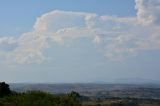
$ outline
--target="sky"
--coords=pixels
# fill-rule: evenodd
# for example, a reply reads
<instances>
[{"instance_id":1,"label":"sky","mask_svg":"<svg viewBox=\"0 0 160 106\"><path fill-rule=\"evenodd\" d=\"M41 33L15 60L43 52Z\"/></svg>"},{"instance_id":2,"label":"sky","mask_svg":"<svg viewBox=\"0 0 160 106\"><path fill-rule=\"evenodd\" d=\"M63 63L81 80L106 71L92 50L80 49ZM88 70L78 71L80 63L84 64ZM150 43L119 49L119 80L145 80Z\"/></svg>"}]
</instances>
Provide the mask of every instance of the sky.
<instances>
[{"instance_id":1,"label":"sky","mask_svg":"<svg viewBox=\"0 0 160 106\"><path fill-rule=\"evenodd\" d=\"M0 3L0 81L13 82L21 82L44 83L50 82L51 83L73 83L80 82L84 83L93 82L113 82L115 83L125 79L136 79L136 81L151 81L153 82L160 81L160 36L160 0L66 0L38 0L40 1L28 0L24 1L20 0L1 0Z\"/></svg>"}]
</instances>

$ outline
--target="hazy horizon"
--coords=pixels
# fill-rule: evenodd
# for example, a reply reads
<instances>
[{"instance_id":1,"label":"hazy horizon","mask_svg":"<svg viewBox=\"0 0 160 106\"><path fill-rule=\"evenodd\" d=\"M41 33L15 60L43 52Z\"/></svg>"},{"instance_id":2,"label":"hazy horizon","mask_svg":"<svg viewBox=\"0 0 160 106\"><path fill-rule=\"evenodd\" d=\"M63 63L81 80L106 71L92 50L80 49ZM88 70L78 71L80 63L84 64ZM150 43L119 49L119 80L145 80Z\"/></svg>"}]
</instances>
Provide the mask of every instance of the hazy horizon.
<instances>
[{"instance_id":1,"label":"hazy horizon","mask_svg":"<svg viewBox=\"0 0 160 106\"><path fill-rule=\"evenodd\" d=\"M3 0L0 4L0 47L0 81L3 81L13 83L21 82L40 83L50 82L53 83L71 83L78 82L82 83L95 82L117 83L122 82L156 83L160 83L160 27L160 0L84 0L57 0L36 1L30 0L24 1L16 0L12 1L8 0Z\"/></svg>"}]
</instances>

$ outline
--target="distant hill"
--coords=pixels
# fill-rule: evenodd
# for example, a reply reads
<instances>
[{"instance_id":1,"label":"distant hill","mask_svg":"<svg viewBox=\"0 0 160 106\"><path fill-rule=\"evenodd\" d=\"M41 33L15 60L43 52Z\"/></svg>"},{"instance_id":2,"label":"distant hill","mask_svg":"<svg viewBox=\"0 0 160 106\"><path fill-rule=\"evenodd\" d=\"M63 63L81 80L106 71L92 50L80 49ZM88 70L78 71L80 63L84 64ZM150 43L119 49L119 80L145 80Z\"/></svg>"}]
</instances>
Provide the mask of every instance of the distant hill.
<instances>
[{"instance_id":1,"label":"distant hill","mask_svg":"<svg viewBox=\"0 0 160 106\"><path fill-rule=\"evenodd\" d=\"M128 84L160 84L160 81L156 80L149 79L145 79L137 77L133 78L123 78L117 79L113 82L118 83L120 83L125 84L123 83Z\"/></svg>"}]
</instances>

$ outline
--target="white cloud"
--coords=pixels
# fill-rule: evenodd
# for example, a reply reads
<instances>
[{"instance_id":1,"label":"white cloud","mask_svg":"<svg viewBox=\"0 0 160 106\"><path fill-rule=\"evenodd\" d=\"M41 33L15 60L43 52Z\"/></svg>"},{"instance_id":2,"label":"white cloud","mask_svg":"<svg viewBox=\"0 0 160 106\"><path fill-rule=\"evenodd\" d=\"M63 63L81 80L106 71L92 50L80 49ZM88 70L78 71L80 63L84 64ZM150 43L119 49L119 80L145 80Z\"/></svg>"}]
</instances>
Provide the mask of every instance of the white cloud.
<instances>
[{"instance_id":1,"label":"white cloud","mask_svg":"<svg viewBox=\"0 0 160 106\"><path fill-rule=\"evenodd\" d=\"M48 47L47 38L46 36L45 38L45 33L38 32L34 32L34 31L32 32L24 33L18 40L18 47L16 47L13 51L9 52L7 56L8 60L21 64L26 63L39 63L43 61L45 59L43 55L43 50Z\"/></svg>"},{"instance_id":2,"label":"white cloud","mask_svg":"<svg viewBox=\"0 0 160 106\"><path fill-rule=\"evenodd\" d=\"M11 37L1 37L0 40L0 58L6 58L6 54L11 51L15 49L17 46L17 40L15 38Z\"/></svg>"},{"instance_id":3,"label":"white cloud","mask_svg":"<svg viewBox=\"0 0 160 106\"><path fill-rule=\"evenodd\" d=\"M99 36L95 36L94 40L92 41L98 44L101 42L101 38Z\"/></svg>"},{"instance_id":4,"label":"white cloud","mask_svg":"<svg viewBox=\"0 0 160 106\"><path fill-rule=\"evenodd\" d=\"M140 22L144 24L160 24L160 11L159 13L160 9L160 0L135 0L136 4L136 6L135 6L137 10L137 17Z\"/></svg>"},{"instance_id":5,"label":"white cloud","mask_svg":"<svg viewBox=\"0 0 160 106\"><path fill-rule=\"evenodd\" d=\"M49 41L66 44L68 41L72 41L79 38L86 38L93 39L93 41L100 46L105 45L104 51L107 58L114 59L123 59L131 55L134 55L141 51L152 50L160 50L160 28L159 24L160 20L160 13L159 15L160 7L160 0L135 0L137 12L137 16L133 17L122 17L124 18L119 17L105 16L107 15L101 16L97 15L97 14L81 12L62 11L56 10L42 15L42 16L38 17L33 27L32 31L24 33L18 38L8 37L0 37L0 56L7 58L5 59L19 64L28 63L40 63L46 59L43 55L44 50L49 47Z\"/></svg>"}]
</instances>

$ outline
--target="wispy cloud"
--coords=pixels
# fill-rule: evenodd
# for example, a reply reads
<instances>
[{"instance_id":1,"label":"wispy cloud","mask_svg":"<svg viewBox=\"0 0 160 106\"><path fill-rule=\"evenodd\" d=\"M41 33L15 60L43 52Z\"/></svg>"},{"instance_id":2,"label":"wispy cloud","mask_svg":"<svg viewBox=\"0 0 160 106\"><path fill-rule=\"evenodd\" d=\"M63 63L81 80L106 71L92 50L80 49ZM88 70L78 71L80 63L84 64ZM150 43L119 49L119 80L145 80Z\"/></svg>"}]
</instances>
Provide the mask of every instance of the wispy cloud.
<instances>
[{"instance_id":1,"label":"wispy cloud","mask_svg":"<svg viewBox=\"0 0 160 106\"><path fill-rule=\"evenodd\" d=\"M140 22L144 24L160 24L160 11L159 13L160 9L160 0L135 0L136 4L136 6L135 6L137 10L137 17L139 21Z\"/></svg>"},{"instance_id":2,"label":"wispy cloud","mask_svg":"<svg viewBox=\"0 0 160 106\"><path fill-rule=\"evenodd\" d=\"M66 43L75 39L84 38L82 37L92 39L94 43L98 44L100 46L105 44L104 53L107 58L114 59L123 59L131 55L137 54L138 52L143 51L152 50L156 50L160 49L160 12L159 14L160 8L160 0L135 0L136 5L135 7L137 11L137 16L133 17L122 17L124 18L119 17L105 16L107 15L100 16L96 14L90 13L81 12L63 11L55 10L38 17L33 27L32 31L24 33L18 38L8 37L4 37L0 38L0 55L6 58L6 60L21 64L26 63L40 63L46 59L43 55L44 49L49 47L49 41L66 44ZM9 47L11 49L5 49Z\"/></svg>"}]
</instances>

